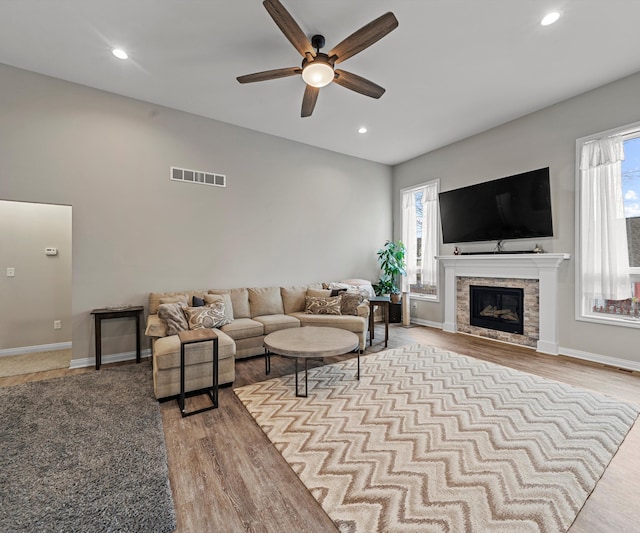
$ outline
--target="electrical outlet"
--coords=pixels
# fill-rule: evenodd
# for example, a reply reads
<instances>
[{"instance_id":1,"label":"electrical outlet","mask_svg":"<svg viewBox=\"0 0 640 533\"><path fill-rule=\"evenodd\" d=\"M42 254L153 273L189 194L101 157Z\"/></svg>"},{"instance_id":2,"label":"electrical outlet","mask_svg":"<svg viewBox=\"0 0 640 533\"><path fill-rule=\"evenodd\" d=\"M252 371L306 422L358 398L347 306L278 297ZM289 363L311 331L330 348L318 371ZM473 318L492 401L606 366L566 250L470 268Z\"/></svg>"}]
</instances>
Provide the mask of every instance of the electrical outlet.
<instances>
[{"instance_id":1,"label":"electrical outlet","mask_svg":"<svg viewBox=\"0 0 640 533\"><path fill-rule=\"evenodd\" d=\"M54 326L53 326L55 330L61 329L61 321L59 320L55 320L54 322Z\"/></svg>"},{"instance_id":2,"label":"electrical outlet","mask_svg":"<svg viewBox=\"0 0 640 533\"><path fill-rule=\"evenodd\" d=\"M6 276L9 277L14 277L15 275L15 268L11 267L8 267L6 270Z\"/></svg>"}]
</instances>

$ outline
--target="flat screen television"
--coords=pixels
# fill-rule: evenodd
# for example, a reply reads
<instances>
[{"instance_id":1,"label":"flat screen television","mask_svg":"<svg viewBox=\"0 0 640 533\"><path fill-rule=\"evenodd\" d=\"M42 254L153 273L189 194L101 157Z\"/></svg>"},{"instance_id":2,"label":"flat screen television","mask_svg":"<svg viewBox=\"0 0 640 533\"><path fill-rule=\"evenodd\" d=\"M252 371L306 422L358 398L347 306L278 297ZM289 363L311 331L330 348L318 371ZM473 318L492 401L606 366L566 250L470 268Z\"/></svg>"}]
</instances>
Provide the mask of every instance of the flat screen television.
<instances>
[{"instance_id":1,"label":"flat screen television","mask_svg":"<svg viewBox=\"0 0 640 533\"><path fill-rule=\"evenodd\" d=\"M440 193L439 201L443 243L454 243L549 237L553 237L553 231L549 171L547 167L531 171Z\"/></svg>"}]
</instances>

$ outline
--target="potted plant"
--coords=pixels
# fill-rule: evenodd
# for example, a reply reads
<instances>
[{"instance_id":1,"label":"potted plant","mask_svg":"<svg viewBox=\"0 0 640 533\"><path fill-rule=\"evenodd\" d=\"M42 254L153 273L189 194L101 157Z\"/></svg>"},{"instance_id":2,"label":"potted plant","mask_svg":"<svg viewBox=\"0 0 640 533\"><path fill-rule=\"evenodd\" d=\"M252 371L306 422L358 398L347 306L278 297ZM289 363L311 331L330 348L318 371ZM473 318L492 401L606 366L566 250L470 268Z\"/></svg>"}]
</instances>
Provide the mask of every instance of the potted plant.
<instances>
[{"instance_id":1,"label":"potted plant","mask_svg":"<svg viewBox=\"0 0 640 533\"><path fill-rule=\"evenodd\" d=\"M378 261L382 274L378 282L374 287L377 295L383 295L390 294L393 302L396 303L400 300L400 290L397 284L399 275L406 275L405 266L405 256L406 250L404 244L400 241L394 242L390 241L386 241L385 246L377 251Z\"/></svg>"}]
</instances>

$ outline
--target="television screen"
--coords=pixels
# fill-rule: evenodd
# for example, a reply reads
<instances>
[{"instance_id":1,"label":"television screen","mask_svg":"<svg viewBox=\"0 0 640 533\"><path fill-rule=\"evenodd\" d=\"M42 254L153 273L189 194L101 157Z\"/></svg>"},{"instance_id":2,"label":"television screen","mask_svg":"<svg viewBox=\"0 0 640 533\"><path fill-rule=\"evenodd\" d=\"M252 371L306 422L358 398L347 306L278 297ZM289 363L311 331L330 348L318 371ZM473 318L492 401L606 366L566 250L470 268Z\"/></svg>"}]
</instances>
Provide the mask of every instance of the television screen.
<instances>
[{"instance_id":1,"label":"television screen","mask_svg":"<svg viewBox=\"0 0 640 533\"><path fill-rule=\"evenodd\" d=\"M549 167L536 170L440 193L439 201L443 243L453 243L548 237L553 236Z\"/></svg>"}]
</instances>

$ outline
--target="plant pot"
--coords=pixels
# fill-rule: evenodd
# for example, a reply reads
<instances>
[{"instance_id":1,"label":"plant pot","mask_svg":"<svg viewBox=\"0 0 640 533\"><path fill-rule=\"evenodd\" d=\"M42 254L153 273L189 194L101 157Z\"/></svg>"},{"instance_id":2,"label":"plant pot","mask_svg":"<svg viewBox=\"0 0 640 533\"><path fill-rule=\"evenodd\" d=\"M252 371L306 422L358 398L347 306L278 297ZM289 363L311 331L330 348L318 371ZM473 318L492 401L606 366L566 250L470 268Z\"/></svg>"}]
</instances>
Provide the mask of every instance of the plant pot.
<instances>
[{"instance_id":1,"label":"plant pot","mask_svg":"<svg viewBox=\"0 0 640 533\"><path fill-rule=\"evenodd\" d=\"M391 297L391 302L396 304L400 302L401 296L400 294L391 294L390 299Z\"/></svg>"}]
</instances>

